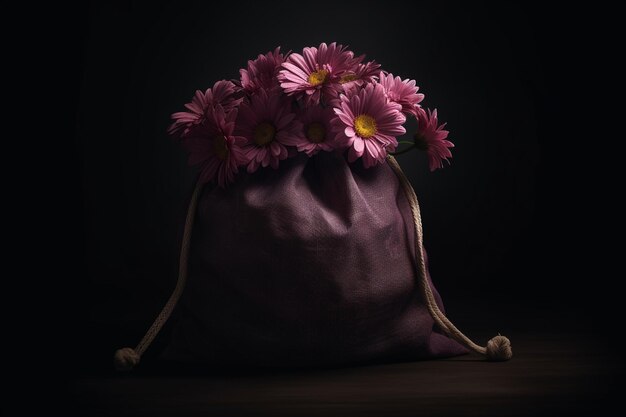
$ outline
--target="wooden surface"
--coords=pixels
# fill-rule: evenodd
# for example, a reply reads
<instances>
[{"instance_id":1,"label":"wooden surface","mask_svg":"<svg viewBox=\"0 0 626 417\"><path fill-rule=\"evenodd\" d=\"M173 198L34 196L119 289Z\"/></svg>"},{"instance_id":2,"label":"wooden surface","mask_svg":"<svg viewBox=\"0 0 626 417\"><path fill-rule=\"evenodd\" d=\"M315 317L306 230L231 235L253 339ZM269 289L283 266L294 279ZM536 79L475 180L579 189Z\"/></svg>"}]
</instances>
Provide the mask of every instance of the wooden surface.
<instances>
[{"instance_id":1,"label":"wooden surface","mask_svg":"<svg viewBox=\"0 0 626 417\"><path fill-rule=\"evenodd\" d=\"M444 360L380 365L324 370L229 375L144 372L126 375L113 374L84 376L74 380L51 403L43 404L34 401L11 411L15 414L31 415L106 416L384 416L614 416L624 415L623 409L616 408L623 362L607 343L596 341L597 337L589 335L552 335L548 336L511 334L516 356L512 361L504 363L488 363L473 355Z\"/></svg>"}]
</instances>

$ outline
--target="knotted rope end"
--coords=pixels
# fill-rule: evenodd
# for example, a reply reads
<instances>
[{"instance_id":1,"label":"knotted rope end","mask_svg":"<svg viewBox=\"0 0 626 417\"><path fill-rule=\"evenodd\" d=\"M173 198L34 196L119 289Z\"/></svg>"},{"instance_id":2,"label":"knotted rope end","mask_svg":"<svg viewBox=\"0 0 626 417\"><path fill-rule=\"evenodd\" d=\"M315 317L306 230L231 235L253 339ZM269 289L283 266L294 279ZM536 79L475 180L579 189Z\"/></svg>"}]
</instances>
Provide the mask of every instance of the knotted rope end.
<instances>
[{"instance_id":1,"label":"knotted rope end","mask_svg":"<svg viewBox=\"0 0 626 417\"><path fill-rule=\"evenodd\" d=\"M140 357L134 349L127 347L116 350L114 357L114 363L116 371L129 371L133 369L140 361Z\"/></svg>"},{"instance_id":2,"label":"knotted rope end","mask_svg":"<svg viewBox=\"0 0 626 417\"><path fill-rule=\"evenodd\" d=\"M506 336L498 335L489 340L486 347L486 356L489 361L506 361L512 358L513 354L510 340Z\"/></svg>"}]
</instances>

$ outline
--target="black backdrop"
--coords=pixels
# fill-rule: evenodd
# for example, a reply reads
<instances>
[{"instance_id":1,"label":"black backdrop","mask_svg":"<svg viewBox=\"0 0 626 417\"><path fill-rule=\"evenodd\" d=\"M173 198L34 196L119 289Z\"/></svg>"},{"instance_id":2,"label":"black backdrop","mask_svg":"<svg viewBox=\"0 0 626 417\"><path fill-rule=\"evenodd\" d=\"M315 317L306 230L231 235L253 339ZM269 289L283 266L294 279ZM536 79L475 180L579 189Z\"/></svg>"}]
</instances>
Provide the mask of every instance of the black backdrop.
<instances>
[{"instance_id":1,"label":"black backdrop","mask_svg":"<svg viewBox=\"0 0 626 417\"><path fill-rule=\"evenodd\" d=\"M44 218L55 230L46 236L55 259L49 265L58 266L65 279L51 282L42 274L42 282L60 292L78 294L53 303L62 325L40 326L38 338L53 340L47 352L37 351L42 360L58 368L86 371L108 369L114 348L135 343L169 295L176 278L180 229L194 176L181 149L165 134L171 113L180 109L196 89L205 89L218 79L235 77L246 61L279 45L288 51L335 40L383 64L384 68L402 77L415 78L426 96L424 105L438 108L456 146L451 167L430 174L424 156L413 152L399 158L415 187L424 212L425 236L433 277L454 320L480 333L602 331L607 322L596 319L617 308L604 257L608 256L599 231L608 230L606 218L616 208L600 202L603 190L594 174L611 176L610 145L600 131L605 123L601 103L592 93L600 89L599 71L602 42L591 39L588 12L569 8L550 10L531 4L500 4L452 2L309 2L277 2L180 3L128 2L115 5L96 3L71 11L84 18L69 19L70 36L65 40L73 66L63 67L61 55L48 63L63 72L72 105L70 115L77 138L65 154L67 173L64 184L54 183L45 207L56 207L60 200L70 203L57 218ZM56 236L69 238L73 243L64 247ZM56 362L46 360L52 355L61 355Z\"/></svg>"}]
</instances>

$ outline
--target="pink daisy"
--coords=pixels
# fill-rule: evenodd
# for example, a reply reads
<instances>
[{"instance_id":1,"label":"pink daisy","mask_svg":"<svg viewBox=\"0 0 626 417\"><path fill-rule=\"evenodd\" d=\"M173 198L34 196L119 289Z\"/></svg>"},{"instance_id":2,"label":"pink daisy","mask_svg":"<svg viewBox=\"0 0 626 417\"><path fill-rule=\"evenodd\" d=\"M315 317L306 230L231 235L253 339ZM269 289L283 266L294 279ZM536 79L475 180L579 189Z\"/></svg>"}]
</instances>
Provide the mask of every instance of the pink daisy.
<instances>
[{"instance_id":1,"label":"pink daisy","mask_svg":"<svg viewBox=\"0 0 626 417\"><path fill-rule=\"evenodd\" d=\"M282 66L283 70L279 71L278 78L281 86L288 95L294 95L298 97L304 97L309 104L318 104L322 99L326 100L336 96L341 89L339 81L346 71L360 63L361 57L355 58L353 52L347 50L342 46L333 42L329 46L324 43L320 44L319 48L311 47L304 48L302 55L293 52Z\"/></svg>"},{"instance_id":2,"label":"pink daisy","mask_svg":"<svg viewBox=\"0 0 626 417\"><path fill-rule=\"evenodd\" d=\"M344 87L344 91L348 87L355 84L360 86L366 83L372 83L379 74L381 65L372 60L364 64L358 63L355 69L347 71L340 78L339 82Z\"/></svg>"},{"instance_id":3,"label":"pink daisy","mask_svg":"<svg viewBox=\"0 0 626 417\"><path fill-rule=\"evenodd\" d=\"M335 147L335 143L334 138L336 134L332 129L331 121L334 116L333 108L318 106L304 107L299 114L299 119L302 123L303 129L303 136L290 136L286 138L285 144L296 147L299 152L305 152L308 156L312 156L321 150L326 151L332 151Z\"/></svg>"},{"instance_id":4,"label":"pink daisy","mask_svg":"<svg viewBox=\"0 0 626 417\"><path fill-rule=\"evenodd\" d=\"M243 148L246 157L249 161L247 171L251 173L257 170L259 166L266 167L270 165L277 170L280 161L288 158L288 151L285 145L299 139L302 140L302 124L295 118L295 114L290 111L290 102L281 99L279 95L269 95L266 91L261 89L251 98L249 102L245 102L241 105L237 122L237 134L245 137L246 143Z\"/></svg>"},{"instance_id":5,"label":"pink daisy","mask_svg":"<svg viewBox=\"0 0 626 417\"><path fill-rule=\"evenodd\" d=\"M394 150L397 146L396 136L404 134L405 130L402 124L407 120L401 112L401 104L387 101L383 86L377 83L366 85L359 93L351 96L342 95L340 107L333 109L337 117L332 121L339 132L335 138L341 143L345 143L348 147L348 159L351 163L362 156L364 166L368 168L384 161L387 154L387 149Z\"/></svg>"},{"instance_id":6,"label":"pink daisy","mask_svg":"<svg viewBox=\"0 0 626 417\"><path fill-rule=\"evenodd\" d=\"M247 69L240 69L241 83L244 90L249 93L254 93L259 89L271 90L280 87L279 83L276 77L285 58L281 52L278 46L272 53L271 51L264 55L259 55L255 61L249 60L247 65Z\"/></svg>"},{"instance_id":7,"label":"pink daisy","mask_svg":"<svg viewBox=\"0 0 626 417\"><path fill-rule=\"evenodd\" d=\"M170 117L175 121L168 129L168 134L179 137L184 137L188 135L193 128L203 124L207 120L208 114L214 106L218 104L222 106L226 112L238 106L242 99L238 95L239 88L230 81L222 80L215 83L213 87L208 89L204 92L197 90L191 102L184 105L188 111L175 113Z\"/></svg>"},{"instance_id":8,"label":"pink daisy","mask_svg":"<svg viewBox=\"0 0 626 417\"><path fill-rule=\"evenodd\" d=\"M428 110L428 114L422 109L417 112L418 128L418 132L414 135L414 139L416 147L421 150L426 151L429 163L430 170L433 171L438 168L443 168L443 161L452 157L450 149L455 145L447 139L449 132L444 130L445 124L438 125L437 110L432 111Z\"/></svg>"},{"instance_id":9,"label":"pink daisy","mask_svg":"<svg viewBox=\"0 0 626 417\"><path fill-rule=\"evenodd\" d=\"M227 113L221 105L217 104L210 112L207 122L200 128L194 131L193 135L184 139L182 143L189 153L189 165L200 165L201 169L199 180L203 183L215 181L223 188L234 180L234 176L238 171L238 167L248 162L243 152L242 147L246 142L245 138L233 134L238 111L234 109Z\"/></svg>"},{"instance_id":10,"label":"pink daisy","mask_svg":"<svg viewBox=\"0 0 626 417\"><path fill-rule=\"evenodd\" d=\"M418 104L424 99L424 95L416 92L420 89L416 85L416 81L407 79L403 80L399 77L395 77L390 73L386 75L382 72L380 72L379 81L383 86L388 99L393 102L398 103L402 106L402 111L409 114L417 115Z\"/></svg>"},{"instance_id":11,"label":"pink daisy","mask_svg":"<svg viewBox=\"0 0 626 417\"><path fill-rule=\"evenodd\" d=\"M380 65L374 61L370 61L365 64L358 63L350 70L345 72L340 79L339 82L343 91L341 92L346 96L350 97L360 92L362 86L368 83L376 82L380 71ZM329 104L334 107L339 107L341 101L339 96L329 100ZM363 59L364 55L358 58Z\"/></svg>"}]
</instances>

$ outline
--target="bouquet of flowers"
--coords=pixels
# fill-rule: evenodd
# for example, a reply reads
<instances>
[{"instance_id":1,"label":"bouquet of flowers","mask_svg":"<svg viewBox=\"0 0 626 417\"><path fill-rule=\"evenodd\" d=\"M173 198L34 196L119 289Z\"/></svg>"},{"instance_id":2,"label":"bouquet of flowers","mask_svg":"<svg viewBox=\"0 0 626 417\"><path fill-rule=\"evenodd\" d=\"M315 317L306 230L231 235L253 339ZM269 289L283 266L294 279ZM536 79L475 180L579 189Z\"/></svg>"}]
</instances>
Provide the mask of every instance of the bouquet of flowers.
<instances>
[{"instance_id":1,"label":"bouquet of flowers","mask_svg":"<svg viewBox=\"0 0 626 417\"><path fill-rule=\"evenodd\" d=\"M204 92L198 90L190 103L185 104L186 111L174 113L169 133L179 139L188 152L190 164L200 166L200 183L215 182L221 187L233 182L238 171L244 167L249 174L269 166L277 170L281 161L300 153L312 156L319 152L338 152L346 154L350 163L361 159L365 169L384 162L387 155L395 153L400 143L409 146L400 152L415 148L426 151L431 171L443 167L443 162L452 157L450 150L454 145L447 138L449 132L438 121L437 111L424 110L420 104L424 98L414 80L400 78L383 70L376 61L364 61L365 55L357 56L343 45L322 43L317 47L305 47L301 53L281 53L280 47L248 62L247 67L240 70L240 80L221 80ZM417 128L412 141L398 142L398 137L407 133L404 125L410 117L417 119Z\"/></svg>"}]
</instances>

